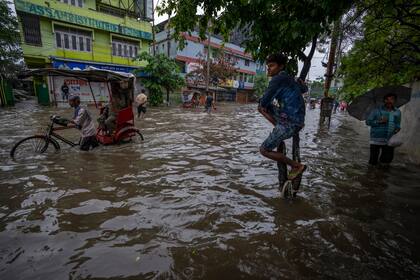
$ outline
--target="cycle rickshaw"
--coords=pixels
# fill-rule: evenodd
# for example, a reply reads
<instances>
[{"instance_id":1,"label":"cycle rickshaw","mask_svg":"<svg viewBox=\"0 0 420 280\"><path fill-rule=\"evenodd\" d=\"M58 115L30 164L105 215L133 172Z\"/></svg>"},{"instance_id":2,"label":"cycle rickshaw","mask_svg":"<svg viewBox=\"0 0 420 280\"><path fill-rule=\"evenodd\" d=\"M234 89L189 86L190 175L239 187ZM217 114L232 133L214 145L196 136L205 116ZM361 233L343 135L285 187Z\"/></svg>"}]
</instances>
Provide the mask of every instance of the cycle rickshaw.
<instances>
[{"instance_id":1,"label":"cycle rickshaw","mask_svg":"<svg viewBox=\"0 0 420 280\"><path fill-rule=\"evenodd\" d=\"M90 68L86 70L74 70L45 68L41 69L31 70L23 73L20 77L25 77L62 76L87 81L96 107L99 109L92 89L91 82L102 82L106 84L109 95L109 103L107 107L101 109L101 117L110 120L108 124L112 123L112 128L103 124L98 126L96 136L98 142L104 145L116 144L130 141L135 137L139 137L144 140L143 136L134 123L134 115L132 106L134 93L135 76L133 74ZM73 147L79 145L79 143L75 143L56 133L58 130L68 129L66 121L57 116L51 116L50 121L45 132L24 138L15 144L10 153L10 157L14 158L18 155L26 156L58 151L60 148L59 140Z\"/></svg>"}]
</instances>

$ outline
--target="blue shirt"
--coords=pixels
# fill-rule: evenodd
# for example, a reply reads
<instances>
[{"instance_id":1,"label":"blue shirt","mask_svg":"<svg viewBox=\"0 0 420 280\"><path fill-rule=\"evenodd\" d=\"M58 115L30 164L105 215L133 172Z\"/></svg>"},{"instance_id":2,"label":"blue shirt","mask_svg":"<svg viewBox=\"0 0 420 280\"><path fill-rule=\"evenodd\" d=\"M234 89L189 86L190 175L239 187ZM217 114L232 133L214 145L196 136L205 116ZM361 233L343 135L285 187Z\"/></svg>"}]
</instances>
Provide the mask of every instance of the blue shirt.
<instances>
[{"instance_id":1,"label":"blue shirt","mask_svg":"<svg viewBox=\"0 0 420 280\"><path fill-rule=\"evenodd\" d=\"M366 121L366 124L371 127L370 134L370 143L377 145L387 145L389 139L396 133L396 129L400 129L401 113L399 109L395 108L389 111L383 106L381 106L372 111L369 115ZM382 117L388 118L386 123L378 123Z\"/></svg>"},{"instance_id":2,"label":"blue shirt","mask_svg":"<svg viewBox=\"0 0 420 280\"><path fill-rule=\"evenodd\" d=\"M289 123L293 125L302 126L304 125L305 113L305 107L304 100L302 96L302 90L298 83L290 76L286 74L287 73L283 71L274 76L273 76L263 96L260 101L260 106L272 114L277 123Z\"/></svg>"}]
</instances>

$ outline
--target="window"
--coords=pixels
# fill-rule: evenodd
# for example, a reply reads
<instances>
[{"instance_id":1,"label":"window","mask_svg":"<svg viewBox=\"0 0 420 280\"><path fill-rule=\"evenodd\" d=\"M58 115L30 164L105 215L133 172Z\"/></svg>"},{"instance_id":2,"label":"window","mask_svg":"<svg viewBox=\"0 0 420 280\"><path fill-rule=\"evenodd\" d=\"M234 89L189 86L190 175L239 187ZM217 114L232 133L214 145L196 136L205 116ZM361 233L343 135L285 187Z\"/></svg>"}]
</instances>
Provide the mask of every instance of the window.
<instances>
[{"instance_id":1,"label":"window","mask_svg":"<svg viewBox=\"0 0 420 280\"><path fill-rule=\"evenodd\" d=\"M138 42L125 40L121 39L113 39L112 44L112 52L113 56L128 57L133 58L137 57L138 51Z\"/></svg>"},{"instance_id":2,"label":"window","mask_svg":"<svg viewBox=\"0 0 420 280\"><path fill-rule=\"evenodd\" d=\"M24 38L25 42L26 43L31 45L42 46L41 36L40 25L39 17L35 15L31 15L27 14L19 13L22 22L22 26L24 34Z\"/></svg>"},{"instance_id":3,"label":"window","mask_svg":"<svg viewBox=\"0 0 420 280\"><path fill-rule=\"evenodd\" d=\"M72 5L74 6L83 7L83 0L58 0L63 3Z\"/></svg>"},{"instance_id":4,"label":"window","mask_svg":"<svg viewBox=\"0 0 420 280\"><path fill-rule=\"evenodd\" d=\"M82 36L79 36L79 49L80 51L84 51L84 41Z\"/></svg>"},{"instance_id":5,"label":"window","mask_svg":"<svg viewBox=\"0 0 420 280\"><path fill-rule=\"evenodd\" d=\"M245 59L245 66L249 66L250 65L250 61L247 59Z\"/></svg>"},{"instance_id":6,"label":"window","mask_svg":"<svg viewBox=\"0 0 420 280\"><path fill-rule=\"evenodd\" d=\"M72 45L72 49L77 50L77 40L75 35L72 35L71 37Z\"/></svg>"},{"instance_id":7,"label":"window","mask_svg":"<svg viewBox=\"0 0 420 280\"><path fill-rule=\"evenodd\" d=\"M90 52L91 50L91 39L90 38L86 38L86 51Z\"/></svg>"},{"instance_id":8,"label":"window","mask_svg":"<svg viewBox=\"0 0 420 280\"><path fill-rule=\"evenodd\" d=\"M58 48L62 48L62 38L60 33L56 33L56 47Z\"/></svg>"},{"instance_id":9,"label":"window","mask_svg":"<svg viewBox=\"0 0 420 280\"><path fill-rule=\"evenodd\" d=\"M55 26L55 39L57 48L62 48L70 50L78 51L82 51L91 52L91 32L70 28L58 26Z\"/></svg>"},{"instance_id":10,"label":"window","mask_svg":"<svg viewBox=\"0 0 420 280\"><path fill-rule=\"evenodd\" d=\"M68 34L64 34L64 47L67 49L69 49L69 39Z\"/></svg>"},{"instance_id":11,"label":"window","mask_svg":"<svg viewBox=\"0 0 420 280\"><path fill-rule=\"evenodd\" d=\"M123 18L124 18L126 14L127 13L123 10L118 9L103 5L99 5L99 11L103 13L118 17ZM80 1L82 0L78 0Z\"/></svg>"}]
</instances>

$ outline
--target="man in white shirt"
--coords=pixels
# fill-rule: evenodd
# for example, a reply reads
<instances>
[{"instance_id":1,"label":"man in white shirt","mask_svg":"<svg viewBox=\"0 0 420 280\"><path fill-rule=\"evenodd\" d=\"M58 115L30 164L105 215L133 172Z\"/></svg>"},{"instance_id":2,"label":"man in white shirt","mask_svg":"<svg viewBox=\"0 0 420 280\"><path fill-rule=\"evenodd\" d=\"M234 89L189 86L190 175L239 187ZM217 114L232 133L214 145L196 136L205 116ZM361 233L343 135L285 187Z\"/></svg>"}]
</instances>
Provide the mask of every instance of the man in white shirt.
<instances>
[{"instance_id":1,"label":"man in white shirt","mask_svg":"<svg viewBox=\"0 0 420 280\"><path fill-rule=\"evenodd\" d=\"M96 130L90 114L86 108L80 106L80 97L75 95L69 97L69 105L74 108L74 114L73 118L67 126L74 126L80 130L81 132L80 146L80 150L87 151L96 147L99 145L96 136Z\"/></svg>"}]
</instances>

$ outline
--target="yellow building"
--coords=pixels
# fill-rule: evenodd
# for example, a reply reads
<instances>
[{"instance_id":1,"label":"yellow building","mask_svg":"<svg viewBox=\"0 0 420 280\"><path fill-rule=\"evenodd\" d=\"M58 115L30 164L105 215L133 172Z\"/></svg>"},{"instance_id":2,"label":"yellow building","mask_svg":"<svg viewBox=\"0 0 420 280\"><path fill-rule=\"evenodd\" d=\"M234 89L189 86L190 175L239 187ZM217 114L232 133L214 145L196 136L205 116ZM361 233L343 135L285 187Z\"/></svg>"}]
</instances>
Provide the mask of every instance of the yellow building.
<instances>
[{"instance_id":1,"label":"yellow building","mask_svg":"<svg viewBox=\"0 0 420 280\"><path fill-rule=\"evenodd\" d=\"M143 62L132 61L141 51L149 51L149 46L152 41L152 27L150 22L152 17L152 0L34 0L14 0L19 22L24 59L29 68L39 68L48 67L59 68L84 69L89 66L116 71L130 72L141 66Z\"/></svg>"}]
</instances>

